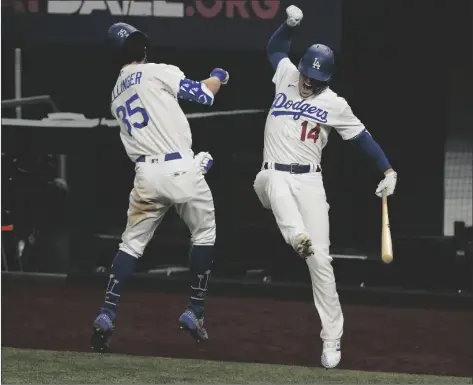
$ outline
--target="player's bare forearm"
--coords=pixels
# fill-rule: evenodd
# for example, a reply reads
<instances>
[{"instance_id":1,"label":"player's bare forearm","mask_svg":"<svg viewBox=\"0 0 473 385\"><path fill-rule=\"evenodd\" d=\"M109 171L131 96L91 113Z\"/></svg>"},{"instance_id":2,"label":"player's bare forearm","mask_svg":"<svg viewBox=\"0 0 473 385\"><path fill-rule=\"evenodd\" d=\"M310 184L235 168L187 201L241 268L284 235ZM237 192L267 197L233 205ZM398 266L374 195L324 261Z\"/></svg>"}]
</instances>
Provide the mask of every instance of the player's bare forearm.
<instances>
[{"instance_id":1,"label":"player's bare forearm","mask_svg":"<svg viewBox=\"0 0 473 385\"><path fill-rule=\"evenodd\" d=\"M209 78L202 81L213 94L216 95L220 89L221 85L224 85L228 83L229 79L229 73L226 71L220 68L216 68L212 70L212 71Z\"/></svg>"},{"instance_id":2,"label":"player's bare forearm","mask_svg":"<svg viewBox=\"0 0 473 385\"><path fill-rule=\"evenodd\" d=\"M222 84L221 80L217 77L213 76L206 79L201 82L206 85L209 90L214 94L212 95L216 95L220 89Z\"/></svg>"}]
</instances>

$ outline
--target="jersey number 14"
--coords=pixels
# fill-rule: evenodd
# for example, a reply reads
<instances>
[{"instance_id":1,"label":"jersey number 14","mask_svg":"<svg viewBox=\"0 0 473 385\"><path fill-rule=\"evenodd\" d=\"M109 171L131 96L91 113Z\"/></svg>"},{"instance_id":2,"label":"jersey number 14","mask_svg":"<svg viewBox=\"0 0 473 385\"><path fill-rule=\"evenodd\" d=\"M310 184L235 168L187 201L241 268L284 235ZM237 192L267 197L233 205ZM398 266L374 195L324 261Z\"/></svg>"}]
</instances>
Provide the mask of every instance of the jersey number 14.
<instances>
[{"instance_id":1,"label":"jersey number 14","mask_svg":"<svg viewBox=\"0 0 473 385\"><path fill-rule=\"evenodd\" d=\"M308 131L308 123L309 122L305 121L301 124L301 128L302 127L300 140L303 141L309 140L313 140L314 143L318 140L320 131L321 129L319 124L318 124L313 128Z\"/></svg>"},{"instance_id":2,"label":"jersey number 14","mask_svg":"<svg viewBox=\"0 0 473 385\"><path fill-rule=\"evenodd\" d=\"M147 112L143 107L137 106L132 106L135 101L139 101L139 97L136 93L126 101L124 105L119 106L116 110L117 117L127 126L127 130L130 136L132 136L131 132L132 128L141 129L147 126L150 120L149 116ZM141 121L132 122L129 120L139 118Z\"/></svg>"}]
</instances>

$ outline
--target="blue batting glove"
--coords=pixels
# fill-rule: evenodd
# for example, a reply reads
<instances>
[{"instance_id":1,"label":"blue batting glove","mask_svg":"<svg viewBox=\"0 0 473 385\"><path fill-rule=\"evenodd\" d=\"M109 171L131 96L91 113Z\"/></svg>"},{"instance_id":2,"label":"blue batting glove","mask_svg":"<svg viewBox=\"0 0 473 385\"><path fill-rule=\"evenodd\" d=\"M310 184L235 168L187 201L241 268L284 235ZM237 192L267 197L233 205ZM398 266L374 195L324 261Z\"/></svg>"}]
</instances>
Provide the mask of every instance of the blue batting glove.
<instances>
[{"instance_id":1,"label":"blue batting glove","mask_svg":"<svg viewBox=\"0 0 473 385\"><path fill-rule=\"evenodd\" d=\"M220 68L216 68L211 72L210 76L219 78L219 79L223 85L227 84L229 80L229 73L226 71Z\"/></svg>"}]
</instances>

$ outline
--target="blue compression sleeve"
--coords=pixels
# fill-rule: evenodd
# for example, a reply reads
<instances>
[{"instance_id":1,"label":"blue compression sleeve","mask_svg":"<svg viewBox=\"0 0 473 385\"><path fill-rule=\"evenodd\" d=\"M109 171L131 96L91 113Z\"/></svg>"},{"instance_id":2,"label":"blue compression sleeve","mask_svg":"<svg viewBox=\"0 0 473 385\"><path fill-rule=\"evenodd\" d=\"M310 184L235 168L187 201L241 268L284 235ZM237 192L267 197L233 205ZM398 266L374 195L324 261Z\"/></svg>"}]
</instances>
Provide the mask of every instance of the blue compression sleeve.
<instances>
[{"instance_id":1,"label":"blue compression sleeve","mask_svg":"<svg viewBox=\"0 0 473 385\"><path fill-rule=\"evenodd\" d=\"M289 53L291 44L291 40L295 30L295 28L290 27L285 23L280 26L272 36L269 41L267 48L267 52L268 58L275 71L277 68L279 63L282 59L287 58Z\"/></svg>"},{"instance_id":2,"label":"blue compression sleeve","mask_svg":"<svg viewBox=\"0 0 473 385\"><path fill-rule=\"evenodd\" d=\"M372 137L368 132L369 131L364 130L363 132L350 141L355 145L363 151L369 157L374 160L378 169L384 173L384 172L392 167L383 151L376 141Z\"/></svg>"},{"instance_id":3,"label":"blue compression sleeve","mask_svg":"<svg viewBox=\"0 0 473 385\"><path fill-rule=\"evenodd\" d=\"M181 99L205 105L211 106L214 101L214 96L210 90L202 83L185 78L181 80L178 94L177 96Z\"/></svg>"}]
</instances>

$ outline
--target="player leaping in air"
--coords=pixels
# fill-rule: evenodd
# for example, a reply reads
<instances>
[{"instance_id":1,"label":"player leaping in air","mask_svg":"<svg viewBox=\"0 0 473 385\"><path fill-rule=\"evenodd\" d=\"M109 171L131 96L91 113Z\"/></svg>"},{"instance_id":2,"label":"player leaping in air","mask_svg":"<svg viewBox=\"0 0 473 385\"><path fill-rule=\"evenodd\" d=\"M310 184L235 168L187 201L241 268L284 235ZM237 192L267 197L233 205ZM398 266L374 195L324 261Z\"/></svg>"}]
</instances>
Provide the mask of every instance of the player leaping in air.
<instances>
[{"instance_id":1,"label":"player leaping in air","mask_svg":"<svg viewBox=\"0 0 473 385\"><path fill-rule=\"evenodd\" d=\"M178 67L147 62L147 51L149 41L146 35L132 26L124 23L116 23L108 29L108 38L114 47L121 70L112 92L111 111L119 123L121 140L130 159L136 164L134 186L130 194L127 224L117 253L112 264L104 301L93 324L92 347L99 352L108 351L112 332L115 324L117 307L125 283L132 275L134 268L168 209L174 207L190 229L192 244L190 255L191 284L189 304L179 319L180 328L186 330L198 341L209 339L203 326L204 302L213 260L213 251L216 235L213 197L204 176L213 163L209 153L200 153L195 156L191 148L192 142L190 126L177 98L210 106L221 86L229 81L229 74L223 69L214 69L207 80L199 81L188 80Z\"/></svg>"},{"instance_id":2,"label":"player leaping in air","mask_svg":"<svg viewBox=\"0 0 473 385\"><path fill-rule=\"evenodd\" d=\"M303 16L302 11L294 5L287 8L287 20L271 37L268 47L268 57L275 71L273 79L276 89L276 95L267 118L264 136L264 160L263 165L254 182L254 189L265 209L271 209L284 239L306 261L311 277L314 302L322 323L321 339L323 340L322 365L327 368L335 368L341 360L340 340L342 336L344 320L337 291L329 250L329 209L324 189L320 164L322 150L327 143L330 131L334 128L344 140L348 140L369 156L384 175L375 193L380 197L385 189L388 195L394 192L397 177L384 153L360 121L353 113L346 100L334 93L329 87L334 65L334 54L330 48L321 44L311 45L296 67L288 57L292 37Z\"/></svg>"}]
</instances>

